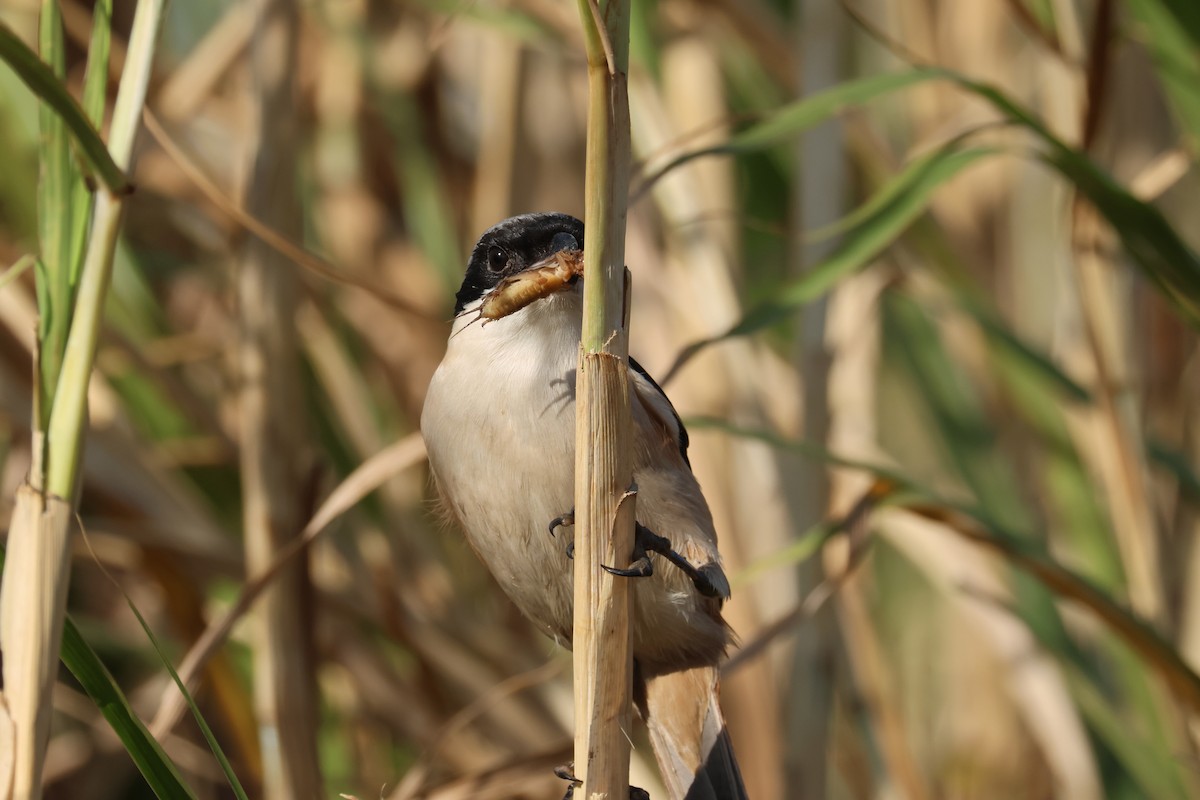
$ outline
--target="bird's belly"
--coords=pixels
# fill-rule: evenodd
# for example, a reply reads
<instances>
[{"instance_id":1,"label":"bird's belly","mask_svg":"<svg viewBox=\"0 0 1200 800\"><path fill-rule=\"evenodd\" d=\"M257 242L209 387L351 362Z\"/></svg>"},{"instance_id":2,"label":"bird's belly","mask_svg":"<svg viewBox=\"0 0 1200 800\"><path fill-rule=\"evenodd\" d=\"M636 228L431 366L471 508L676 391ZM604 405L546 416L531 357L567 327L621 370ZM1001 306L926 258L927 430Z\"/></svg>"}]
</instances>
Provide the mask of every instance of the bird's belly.
<instances>
[{"instance_id":1,"label":"bird's belly","mask_svg":"<svg viewBox=\"0 0 1200 800\"><path fill-rule=\"evenodd\" d=\"M569 641L572 624L572 567L565 551L572 529L553 537L548 529L551 520L571 510L574 504L573 459L575 428L575 397L560 387L525 387L519 392L481 395L475 398L447 398L438 394L459 383L439 374L432 383L422 424L429 450L429 460L443 498L465 531L468 541L515 604L545 632L565 644ZM529 459L537 460L536 468L530 468Z\"/></svg>"}]
</instances>

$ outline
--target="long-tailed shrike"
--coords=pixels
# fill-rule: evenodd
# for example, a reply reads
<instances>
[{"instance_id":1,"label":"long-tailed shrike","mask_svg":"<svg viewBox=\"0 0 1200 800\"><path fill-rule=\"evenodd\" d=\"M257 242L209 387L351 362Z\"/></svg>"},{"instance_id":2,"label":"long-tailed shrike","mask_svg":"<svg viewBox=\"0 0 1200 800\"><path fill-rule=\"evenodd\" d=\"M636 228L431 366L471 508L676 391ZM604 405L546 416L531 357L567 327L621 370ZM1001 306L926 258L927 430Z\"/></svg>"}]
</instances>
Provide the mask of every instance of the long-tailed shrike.
<instances>
[{"instance_id":1,"label":"long-tailed shrike","mask_svg":"<svg viewBox=\"0 0 1200 800\"><path fill-rule=\"evenodd\" d=\"M430 463L443 503L506 593L532 622L560 643L569 647L574 619L570 547L553 530L569 526L574 499L575 385L580 342L582 281L503 318L480 325L475 312L498 283L562 252L582 249L583 223L566 214L540 213L512 217L486 231L473 249L456 302L456 318L444 357L431 382L421 418ZM730 587L721 566L712 516L688 462L686 430L663 391L638 363L628 360L633 428L633 477L637 487L637 564L632 573L632 626L636 694L671 794L689 798L744 798L744 790L717 704L715 667L732 641L720 611Z\"/></svg>"}]
</instances>

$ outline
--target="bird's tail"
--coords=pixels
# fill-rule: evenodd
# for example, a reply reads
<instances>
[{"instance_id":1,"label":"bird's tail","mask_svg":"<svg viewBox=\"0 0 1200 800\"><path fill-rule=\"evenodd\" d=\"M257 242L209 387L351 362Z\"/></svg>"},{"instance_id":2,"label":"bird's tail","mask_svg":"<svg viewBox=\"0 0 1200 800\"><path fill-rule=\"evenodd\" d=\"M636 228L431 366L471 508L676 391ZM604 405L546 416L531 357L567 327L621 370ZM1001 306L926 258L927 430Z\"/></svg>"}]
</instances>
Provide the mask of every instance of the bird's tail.
<instances>
[{"instance_id":1,"label":"bird's tail","mask_svg":"<svg viewBox=\"0 0 1200 800\"><path fill-rule=\"evenodd\" d=\"M747 800L747 795L719 703L716 668L703 667L658 676L648 681L642 711L648 728L652 745L670 800Z\"/></svg>"}]
</instances>

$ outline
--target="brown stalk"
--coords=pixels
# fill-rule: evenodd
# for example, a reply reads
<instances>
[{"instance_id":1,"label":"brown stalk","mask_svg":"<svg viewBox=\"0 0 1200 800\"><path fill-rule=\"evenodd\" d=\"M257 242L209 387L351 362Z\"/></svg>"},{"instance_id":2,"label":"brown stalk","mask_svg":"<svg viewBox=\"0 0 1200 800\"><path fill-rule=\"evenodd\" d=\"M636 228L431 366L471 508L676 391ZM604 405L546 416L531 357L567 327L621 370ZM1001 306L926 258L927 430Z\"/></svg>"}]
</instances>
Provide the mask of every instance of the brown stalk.
<instances>
[{"instance_id":1,"label":"brown stalk","mask_svg":"<svg viewBox=\"0 0 1200 800\"><path fill-rule=\"evenodd\" d=\"M1107 98L1107 88L1110 76L1111 54L1111 42L1114 26L1114 10L1112 0L1099 0L1095 14L1090 45L1090 53L1087 74L1087 89L1082 142L1084 149L1090 149L1095 143Z\"/></svg>"},{"instance_id":2,"label":"brown stalk","mask_svg":"<svg viewBox=\"0 0 1200 800\"><path fill-rule=\"evenodd\" d=\"M1091 444L1103 456L1096 460L1112 517L1115 537L1126 574L1131 605L1140 615L1161 624L1165 610L1160 572L1156 525L1150 501L1145 460L1136 443L1139 424L1132 398L1123 387L1129 367L1121 342L1122 311L1112 273L1114 266L1103 254L1104 226L1094 208L1077 196L1072 213L1072 243L1084 332L1093 362L1098 408L1089 427L1099 437Z\"/></svg>"},{"instance_id":3,"label":"brown stalk","mask_svg":"<svg viewBox=\"0 0 1200 800\"><path fill-rule=\"evenodd\" d=\"M252 581L271 565L276 553L301 536L309 491L312 458L307 438L294 319L299 288L296 272L259 238L246 241L238 282L241 336L239 348L243 518L247 576ZM271 800L296 800L323 796L316 742L317 706L307 563L301 560L287 567L266 591L254 623L254 694L264 766L263 796ZM297 149L293 77L297 62L298 12L293 4L278 0L260 7L251 52L260 118L259 140L247 201L251 215L269 220L273 228L297 232L300 221L294 178Z\"/></svg>"},{"instance_id":4,"label":"brown stalk","mask_svg":"<svg viewBox=\"0 0 1200 800\"><path fill-rule=\"evenodd\" d=\"M636 492L632 480L626 320L628 278L624 263L625 226L631 155L627 81L629 9L627 0L609 0L601 7L592 0L580 0L579 7L587 48L589 97L586 172L584 313L577 390L575 488L576 502L573 651L575 714L575 769L584 798L624 798L628 792L631 715L632 647L629 582L601 571L600 564L627 565L632 553Z\"/></svg>"},{"instance_id":5,"label":"brown stalk","mask_svg":"<svg viewBox=\"0 0 1200 800\"><path fill-rule=\"evenodd\" d=\"M1113 279L1114 266L1105 255L1106 231L1097 211L1077 192L1073 198L1071 228L1073 259L1080 297L1084 334L1094 362L1102 433L1110 457L1101 468L1107 486L1115 536L1127 576L1129 596L1135 612L1162 625L1165 608L1160 570L1156 526L1150 500L1146 463L1135 440L1139 425L1131 394L1123 386L1130 369L1122 338L1122 321L1126 314ZM1114 10L1110 0L1100 0L1091 38L1082 126L1082 148L1091 149L1095 143L1108 93L1111 36Z\"/></svg>"}]
</instances>

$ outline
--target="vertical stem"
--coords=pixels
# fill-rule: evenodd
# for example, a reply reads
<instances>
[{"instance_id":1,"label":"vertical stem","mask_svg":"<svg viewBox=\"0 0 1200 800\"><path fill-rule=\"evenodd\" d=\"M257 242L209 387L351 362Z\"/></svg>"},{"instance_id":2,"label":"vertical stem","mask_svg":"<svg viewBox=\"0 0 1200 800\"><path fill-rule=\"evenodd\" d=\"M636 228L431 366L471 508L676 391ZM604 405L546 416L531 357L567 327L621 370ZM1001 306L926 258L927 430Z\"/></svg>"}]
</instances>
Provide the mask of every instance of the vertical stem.
<instances>
[{"instance_id":1,"label":"vertical stem","mask_svg":"<svg viewBox=\"0 0 1200 800\"><path fill-rule=\"evenodd\" d=\"M1101 434L1112 455L1103 471L1116 541L1126 574L1130 603L1134 610L1156 624L1166 626L1166 613L1156 524L1148 490L1146 463L1137 443L1140 414L1131 386L1124 321L1129 315L1129 297L1117 287L1120 278L1100 254L1105 252L1104 225L1098 212L1076 192L1072 205L1071 233L1084 336L1094 361ZM1111 38L1114 10L1111 0L1100 0L1096 9L1088 57L1086 93L1080 128L1081 147L1086 151L1093 150L1107 101L1111 59Z\"/></svg>"},{"instance_id":2,"label":"vertical stem","mask_svg":"<svg viewBox=\"0 0 1200 800\"><path fill-rule=\"evenodd\" d=\"M34 465L29 484L20 487L8 537L8 553L0 591L0 645L4 704L0 704L0 727L11 725L11 749L0 758L0 795L35 800L42 796L42 772L52 713L51 694L57 674L70 570L69 543L79 497L78 480L88 417L87 391L95 360L104 307L123 210L123 199L103 189L98 193L75 305L62 279L74 266L66 262L71 249L61 241L52 256L57 263L47 265L58 279L51 308L57 333L41 330L51 348L61 348L40 371L33 447ZM117 166L128 172L145 97L165 0L143 0L137 6L110 129L108 149ZM71 194L62 191L52 205L41 205L40 214L67 213ZM66 183L65 164L58 164L59 175L43 178ZM51 14L43 21L57 25L57 14ZM52 384L53 396L41 397ZM46 430L44 448L39 432Z\"/></svg>"},{"instance_id":3,"label":"vertical stem","mask_svg":"<svg viewBox=\"0 0 1200 800\"><path fill-rule=\"evenodd\" d=\"M626 281L624 263L624 242L630 158L630 139L627 85L629 0L611 0L601 6L580 0L580 11L588 48L589 104L587 144L584 312L577 394L575 570L574 575L575 771L583 781L582 797L624 800L628 791L630 704L632 675L629 583L600 570L600 563L625 565L632 552L635 499L631 492L630 424L625 317Z\"/></svg>"},{"instance_id":4,"label":"vertical stem","mask_svg":"<svg viewBox=\"0 0 1200 800\"><path fill-rule=\"evenodd\" d=\"M589 63L589 101L587 147L585 215L586 219L585 246L586 280L584 290L583 349L587 352L608 352L626 359L628 342L624 321L624 245L627 205L626 199L630 168L630 132L626 73L609 74L605 62L599 64Z\"/></svg>"},{"instance_id":5,"label":"vertical stem","mask_svg":"<svg viewBox=\"0 0 1200 800\"><path fill-rule=\"evenodd\" d=\"M785 757L786 783L802 797L825 797L829 791L828 758L835 686L835 659L839 635L832 608L823 608L798 633L793 657L789 695L785 718L788 747ZM847 168L840 123L831 120L803 135L797 143L792 218L797 242L802 232L814 230L840 217L846 206ZM845 15L835 0L806 2L797 18L796 39L803 57L796 63L800 73L796 82L807 95L833 86L840 80L844 56ZM830 354L826 342L827 302L819 299L804 310L794 350L803 384L803 430L810 441L825 442L830 426L829 389ZM806 530L824 518L829 508L830 482L825 465L802 459L783 465L792 472L789 499L797 530ZM794 252L795 273L800 274L835 248L839 242L832 238L815 246ZM802 595L819 585L825 576L821 559L810 559L796 569Z\"/></svg>"},{"instance_id":6,"label":"vertical stem","mask_svg":"<svg viewBox=\"0 0 1200 800\"><path fill-rule=\"evenodd\" d=\"M87 388L95 358L104 304L111 275L113 257L124 208L123 198L101 190L95 202L92 225L70 328L48 424L46 492L65 498L74 498L85 427L87 423ZM155 44L166 0L148 0L138 4L127 50L128 54L113 111L108 147L116 165L128 173L148 89Z\"/></svg>"},{"instance_id":7,"label":"vertical stem","mask_svg":"<svg viewBox=\"0 0 1200 800\"><path fill-rule=\"evenodd\" d=\"M301 533L308 510L306 500L311 461L307 439L295 326L297 275L289 263L261 240L249 239L246 244L239 279L241 397L241 461L244 501L243 514L247 576L251 580L266 571L280 549ZM266 589L255 619L254 654L254 693L263 761L263 796L269 800L300 800L323 797L316 743L315 683L306 563L298 559ZM299 16L295 4L284 0L267 0L260 7L251 54L259 118L259 140L245 208L277 230L296 232L301 224L294 175L297 150L294 93Z\"/></svg>"},{"instance_id":8,"label":"vertical stem","mask_svg":"<svg viewBox=\"0 0 1200 800\"><path fill-rule=\"evenodd\" d=\"M575 617L573 637L576 718L575 769L583 783L582 798L602 797L620 800L627 796L629 761L629 733L631 726L632 645L628 579L618 578L600 570L599 563L627 564L631 552L635 498L624 496L630 477L628 381L625 361L610 353L582 353L578 382L574 599Z\"/></svg>"},{"instance_id":9,"label":"vertical stem","mask_svg":"<svg viewBox=\"0 0 1200 800\"><path fill-rule=\"evenodd\" d=\"M45 431L59 373L70 319L70 274L74 264L68 265L68 242L72 228L71 209L66 200L71 182L71 158L65 123L54 109L44 102L39 107L39 131L42 141L37 198L40 260L45 267L44 279L38 280L39 308L38 390L34 394L35 431ZM43 0L39 22L39 54L61 81L65 74L65 54L60 7L55 0ZM36 471L31 477L40 489L43 476Z\"/></svg>"}]
</instances>

